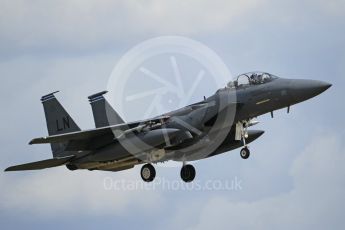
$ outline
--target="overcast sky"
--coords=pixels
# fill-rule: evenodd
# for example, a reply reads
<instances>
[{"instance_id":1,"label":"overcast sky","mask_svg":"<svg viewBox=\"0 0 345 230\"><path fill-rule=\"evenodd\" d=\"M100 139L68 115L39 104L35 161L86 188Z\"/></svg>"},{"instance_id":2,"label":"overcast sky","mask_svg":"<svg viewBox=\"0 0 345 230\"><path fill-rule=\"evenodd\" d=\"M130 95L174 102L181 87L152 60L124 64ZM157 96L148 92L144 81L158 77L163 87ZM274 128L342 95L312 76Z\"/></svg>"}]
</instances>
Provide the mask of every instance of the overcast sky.
<instances>
[{"instance_id":1,"label":"overcast sky","mask_svg":"<svg viewBox=\"0 0 345 230\"><path fill-rule=\"evenodd\" d=\"M203 185L209 181L218 181L223 185L238 182L240 187L200 191L195 187L189 190L179 184L179 167L157 167L157 174L161 183L155 187L132 189L109 189L107 182L140 182L140 166L132 170L116 173L69 171L63 167L35 172L0 173L0 229L13 229L46 227L50 229L75 228L92 229L96 228L185 229L240 229L344 229L345 159L344 103L345 43L345 1L339 0L322 1L316 0L297 1L249 0L181 1L171 0L127 1L88 1L0 0L0 70L1 130L0 139L2 159L0 163L1 169L17 164L51 158L50 146L28 146L29 139L47 134L43 111L39 99L43 95L56 90L61 90L57 97L82 129L93 128L93 118L86 96L108 88L108 81L114 67L123 55L134 46L148 39L165 35L180 35L201 42L216 52L234 75L255 70L263 70L282 77L316 79L333 83L332 88L314 99L292 107L289 115L285 110L277 111L273 120L267 115L259 117L260 124L252 128L265 130L265 134L250 146L252 154L251 158L245 161L240 158L238 150L195 163L198 183ZM200 87L207 96L217 89L203 81ZM191 83L190 75L182 74L184 83ZM142 104L135 113L140 116L146 105ZM165 188L172 184L177 184L178 190ZM142 87L135 80L131 85Z\"/></svg>"}]
</instances>

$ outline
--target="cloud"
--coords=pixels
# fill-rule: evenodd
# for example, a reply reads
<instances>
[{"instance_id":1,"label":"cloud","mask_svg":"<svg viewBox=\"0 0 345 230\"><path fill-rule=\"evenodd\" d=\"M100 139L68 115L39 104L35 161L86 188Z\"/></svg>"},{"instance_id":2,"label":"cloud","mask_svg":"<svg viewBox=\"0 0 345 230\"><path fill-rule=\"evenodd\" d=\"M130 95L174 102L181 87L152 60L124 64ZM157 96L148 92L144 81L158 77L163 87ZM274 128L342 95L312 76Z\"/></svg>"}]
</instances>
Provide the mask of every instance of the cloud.
<instances>
[{"instance_id":1,"label":"cloud","mask_svg":"<svg viewBox=\"0 0 345 230\"><path fill-rule=\"evenodd\" d=\"M291 175L294 180L294 188L289 192L252 202L238 202L230 201L225 197L215 197L208 200L200 212L199 219L199 223L189 229L208 229L212 228L221 229L237 228L246 229L321 229L329 228L336 229L344 229L345 223L343 216L343 208L345 205L345 200L341 198L345 192L345 173L343 169L345 163L344 140L340 137L326 135L314 139L300 156L294 162L291 169Z\"/></svg>"},{"instance_id":2,"label":"cloud","mask_svg":"<svg viewBox=\"0 0 345 230\"><path fill-rule=\"evenodd\" d=\"M116 174L103 172L78 172L70 173L64 167L49 170L15 175L11 175L2 173L0 176L1 199L0 204L0 210L6 210L6 215L11 215L11 213L30 212L31 215L49 217L56 215L57 212L60 217L87 215L99 216L100 215L113 215L120 216L126 213L131 213L130 207L136 207L135 212L153 208L159 210L158 205L162 198L159 193L153 190L135 189L132 190L130 186L141 186L144 184L139 177L139 170L134 170ZM122 181L126 182L122 187Z\"/></svg>"},{"instance_id":3,"label":"cloud","mask_svg":"<svg viewBox=\"0 0 345 230\"><path fill-rule=\"evenodd\" d=\"M109 51L113 47L130 42L135 42L155 36L164 35L172 35L197 36L217 34L236 34L245 31L247 37L252 37L251 31L255 31L250 24L256 23L256 29L265 24L271 24L280 27L291 27L296 28L303 32L307 26L305 22L315 23L311 18L322 15L322 22L327 24L331 18L342 16L345 5L342 0L322 1L305 1L302 5L299 1L283 2L278 2L267 0L246 0L242 1L230 0L195 0L181 1L169 0L165 1L155 0L142 1L126 0L113 1L109 0L102 1L88 0L83 1L77 0L48 1L38 0L34 1L15 0L13 1L0 1L1 12L0 17L0 45L1 55L20 55L32 52L43 53L60 53L100 52ZM273 37L278 35L272 34Z\"/></svg>"},{"instance_id":4,"label":"cloud","mask_svg":"<svg viewBox=\"0 0 345 230\"><path fill-rule=\"evenodd\" d=\"M246 15L257 6L259 0L245 0L240 2L233 0L199 1L195 0L183 1L170 0L166 1L153 0L145 1L96 1L92 0L84 1L75 0L71 1L66 0L60 1L30 1L18 0L16 1L1 1L0 28L1 33L0 38L3 50L14 49L37 49L43 51L48 47L77 50L88 48L102 47L137 36L151 36L155 34L179 34L190 35L218 30L232 24L238 26L239 16Z\"/></svg>"},{"instance_id":5,"label":"cloud","mask_svg":"<svg viewBox=\"0 0 345 230\"><path fill-rule=\"evenodd\" d=\"M342 16L344 12L345 8L345 2L341 0L332 0L325 2L326 1L322 1L318 0L320 1L316 1L317 5L325 11L331 15L338 17L338 16Z\"/></svg>"}]
</instances>

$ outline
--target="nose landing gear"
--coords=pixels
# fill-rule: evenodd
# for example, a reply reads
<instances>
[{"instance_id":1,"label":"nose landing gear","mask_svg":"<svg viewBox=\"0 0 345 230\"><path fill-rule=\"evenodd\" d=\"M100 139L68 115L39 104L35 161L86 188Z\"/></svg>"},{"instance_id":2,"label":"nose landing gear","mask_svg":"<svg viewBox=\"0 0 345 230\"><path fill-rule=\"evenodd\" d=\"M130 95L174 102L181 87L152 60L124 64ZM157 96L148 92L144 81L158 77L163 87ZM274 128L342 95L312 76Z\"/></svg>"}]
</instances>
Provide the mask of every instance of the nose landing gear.
<instances>
[{"instance_id":1,"label":"nose landing gear","mask_svg":"<svg viewBox=\"0 0 345 230\"><path fill-rule=\"evenodd\" d=\"M240 152L240 157L241 155L242 159L248 159L250 155L250 151L246 143L246 139L248 138L248 126L250 126L250 121L246 121L244 122L240 122L239 125L236 126L239 127L240 131L240 138L242 141L244 147L242 148Z\"/></svg>"},{"instance_id":2,"label":"nose landing gear","mask_svg":"<svg viewBox=\"0 0 345 230\"><path fill-rule=\"evenodd\" d=\"M246 145L245 147L241 149L240 154L240 155L242 158L243 159L248 159L250 155L250 151Z\"/></svg>"}]
</instances>

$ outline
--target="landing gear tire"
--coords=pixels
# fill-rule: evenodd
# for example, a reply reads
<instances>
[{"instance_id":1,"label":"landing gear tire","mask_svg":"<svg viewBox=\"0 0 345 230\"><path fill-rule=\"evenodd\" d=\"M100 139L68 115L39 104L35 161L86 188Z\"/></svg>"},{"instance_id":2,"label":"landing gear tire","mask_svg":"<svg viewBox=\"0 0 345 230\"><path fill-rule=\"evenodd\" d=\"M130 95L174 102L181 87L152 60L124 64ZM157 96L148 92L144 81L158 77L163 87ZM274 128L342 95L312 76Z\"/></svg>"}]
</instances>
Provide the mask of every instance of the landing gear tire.
<instances>
[{"instance_id":1,"label":"landing gear tire","mask_svg":"<svg viewBox=\"0 0 345 230\"><path fill-rule=\"evenodd\" d=\"M180 174L181 178L184 182L188 183L192 182L195 178L196 174L196 170L195 170L194 166L190 165L184 165L181 170Z\"/></svg>"},{"instance_id":2,"label":"landing gear tire","mask_svg":"<svg viewBox=\"0 0 345 230\"><path fill-rule=\"evenodd\" d=\"M250 155L250 150L246 147L245 147L241 149L240 154L243 160L244 159L248 159Z\"/></svg>"},{"instance_id":3,"label":"landing gear tire","mask_svg":"<svg viewBox=\"0 0 345 230\"><path fill-rule=\"evenodd\" d=\"M143 181L147 182L151 182L155 179L156 173L156 171L154 167L150 164L146 164L142 167L141 172L141 177L143 180Z\"/></svg>"},{"instance_id":4,"label":"landing gear tire","mask_svg":"<svg viewBox=\"0 0 345 230\"><path fill-rule=\"evenodd\" d=\"M72 164L67 164L66 167L68 170L73 171L77 170L78 168L78 167Z\"/></svg>"}]
</instances>

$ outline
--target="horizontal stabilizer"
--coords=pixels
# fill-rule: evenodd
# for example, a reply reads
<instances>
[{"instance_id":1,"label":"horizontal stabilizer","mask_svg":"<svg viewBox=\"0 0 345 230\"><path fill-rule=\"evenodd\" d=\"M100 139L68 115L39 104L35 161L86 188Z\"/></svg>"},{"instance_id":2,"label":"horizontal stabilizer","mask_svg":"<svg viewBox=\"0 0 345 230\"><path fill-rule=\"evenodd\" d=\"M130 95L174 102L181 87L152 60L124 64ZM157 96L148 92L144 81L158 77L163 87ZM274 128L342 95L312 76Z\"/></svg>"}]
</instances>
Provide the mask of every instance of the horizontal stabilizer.
<instances>
[{"instance_id":1,"label":"horizontal stabilizer","mask_svg":"<svg viewBox=\"0 0 345 230\"><path fill-rule=\"evenodd\" d=\"M46 160L29 163L20 165L12 166L4 170L7 171L17 171L34 170L38 170L48 168L55 167L63 165L75 156L66 156L68 157L56 158Z\"/></svg>"},{"instance_id":2,"label":"horizontal stabilizer","mask_svg":"<svg viewBox=\"0 0 345 230\"><path fill-rule=\"evenodd\" d=\"M101 129L90 130L84 131L76 132L58 135L43 137L32 139L29 143L30 145L35 144L60 143L67 142L74 140L89 140L98 136L99 136L111 133L113 131L109 128L106 129L104 128Z\"/></svg>"}]
</instances>

